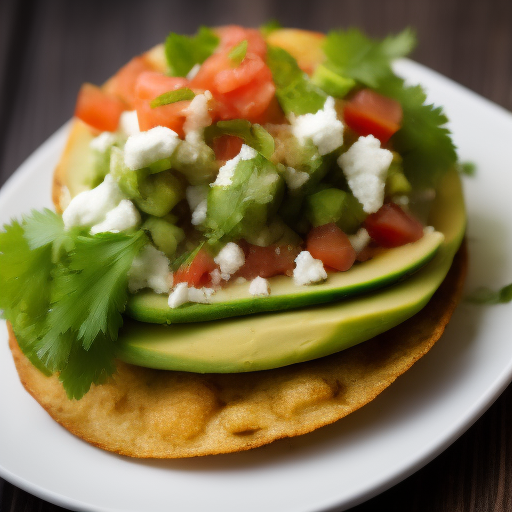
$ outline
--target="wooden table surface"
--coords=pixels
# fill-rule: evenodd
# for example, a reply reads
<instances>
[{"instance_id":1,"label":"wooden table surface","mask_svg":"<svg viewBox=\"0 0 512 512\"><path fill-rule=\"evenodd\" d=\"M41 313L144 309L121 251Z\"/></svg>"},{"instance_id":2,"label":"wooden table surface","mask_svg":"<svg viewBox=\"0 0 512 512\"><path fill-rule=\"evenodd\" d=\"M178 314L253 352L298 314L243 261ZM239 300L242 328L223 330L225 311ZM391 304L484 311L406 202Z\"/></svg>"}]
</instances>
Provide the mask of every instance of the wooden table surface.
<instances>
[{"instance_id":1,"label":"wooden table surface","mask_svg":"<svg viewBox=\"0 0 512 512\"><path fill-rule=\"evenodd\" d=\"M79 86L85 81L99 84L134 55L163 40L168 32L193 33L199 24L218 25L233 23L256 26L271 18L277 18L284 25L323 31L337 27L360 26L372 36L380 36L410 26L416 29L420 43L413 58L512 111L512 0L285 0L204 0L170 1L89 0L85 2L62 0L0 0L0 186L29 155L71 116ZM401 483L352 510L359 512L388 510L413 512L442 511L512 511L512 386L508 387L495 404L457 441L436 459ZM0 512L58 511L63 509L36 498L0 479Z\"/></svg>"}]
</instances>

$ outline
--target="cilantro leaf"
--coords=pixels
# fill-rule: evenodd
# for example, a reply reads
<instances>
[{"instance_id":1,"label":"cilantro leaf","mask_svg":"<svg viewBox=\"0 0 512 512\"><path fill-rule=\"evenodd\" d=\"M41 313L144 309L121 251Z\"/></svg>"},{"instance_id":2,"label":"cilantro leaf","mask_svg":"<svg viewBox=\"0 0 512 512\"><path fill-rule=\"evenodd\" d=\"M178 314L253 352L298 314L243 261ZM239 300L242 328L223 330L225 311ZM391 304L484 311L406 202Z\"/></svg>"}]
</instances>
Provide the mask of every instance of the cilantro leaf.
<instances>
[{"instance_id":1,"label":"cilantro leaf","mask_svg":"<svg viewBox=\"0 0 512 512\"><path fill-rule=\"evenodd\" d=\"M52 263L52 250L50 246L43 246L31 249L25 236L23 224L14 221L9 225L5 225L3 230L0 234L0 309L3 317L10 321L15 332L20 348L33 365L48 376L49 372L38 356L36 342L38 334L42 330L48 310Z\"/></svg>"},{"instance_id":2,"label":"cilantro leaf","mask_svg":"<svg viewBox=\"0 0 512 512\"><path fill-rule=\"evenodd\" d=\"M75 345L81 345L85 350L89 350L98 337L106 336L113 340L117 339L117 333L122 324L122 314L127 300L128 271L134 258L146 241L144 233L140 231L132 235L121 233L101 233L94 236L77 236L74 249L69 255L69 263L58 265L52 273L53 283L51 302L51 308L47 316L48 329L40 341L39 356L49 368L56 371L64 368Z\"/></svg>"},{"instance_id":3,"label":"cilantro leaf","mask_svg":"<svg viewBox=\"0 0 512 512\"><path fill-rule=\"evenodd\" d=\"M233 67L239 66L245 58L247 52L248 46L248 40L243 40L232 48L228 55L229 58Z\"/></svg>"},{"instance_id":4,"label":"cilantro leaf","mask_svg":"<svg viewBox=\"0 0 512 512\"><path fill-rule=\"evenodd\" d=\"M88 392L92 383L97 385L105 382L109 376L115 372L115 365L114 361L115 353L115 345L114 340L100 333L97 338L96 342L91 346L89 350L85 350L82 346L74 346L66 365L59 374L59 379L62 383L69 399L80 399Z\"/></svg>"},{"instance_id":5,"label":"cilantro leaf","mask_svg":"<svg viewBox=\"0 0 512 512\"><path fill-rule=\"evenodd\" d=\"M466 301L478 304L491 304L508 303L512 302L512 283L498 290L493 290L486 287L482 287L478 288L466 297Z\"/></svg>"},{"instance_id":6,"label":"cilantro leaf","mask_svg":"<svg viewBox=\"0 0 512 512\"><path fill-rule=\"evenodd\" d=\"M460 173L471 177L475 176L477 171L477 167L475 163L473 162L459 162L457 165L457 169Z\"/></svg>"},{"instance_id":7,"label":"cilantro leaf","mask_svg":"<svg viewBox=\"0 0 512 512\"><path fill-rule=\"evenodd\" d=\"M206 27L200 27L195 36L188 36L176 34L171 32L168 36L165 43L165 53L172 76L186 76L195 64L201 64L214 52L218 45L220 40L218 36L210 29Z\"/></svg>"},{"instance_id":8,"label":"cilantro leaf","mask_svg":"<svg viewBox=\"0 0 512 512\"><path fill-rule=\"evenodd\" d=\"M326 99L326 95L322 90L312 83L308 76L300 69L295 59L287 52L281 48L268 45L267 64L271 70L276 89L276 95L281 107L287 115L291 113L298 115L302 115L308 113L314 113L323 108Z\"/></svg>"},{"instance_id":9,"label":"cilantro leaf","mask_svg":"<svg viewBox=\"0 0 512 512\"><path fill-rule=\"evenodd\" d=\"M243 119L235 119L237 120L220 121L215 124L205 128L204 136L207 143L211 143L214 139L223 135L230 135L242 138L245 143L256 150L268 159L271 157L274 151L274 139L260 124L252 124L248 121Z\"/></svg>"},{"instance_id":10,"label":"cilantro leaf","mask_svg":"<svg viewBox=\"0 0 512 512\"><path fill-rule=\"evenodd\" d=\"M440 176L448 169L455 164L457 157L454 144L451 139L449 130L444 126L448 120L441 108L426 103L426 95L421 86L406 86L402 79L393 75L382 81L377 91L385 96L395 99L401 104L403 111L403 118L400 130L394 134L391 140L393 146L403 157L404 172L413 186L422 188L435 186Z\"/></svg>"},{"instance_id":11,"label":"cilantro leaf","mask_svg":"<svg viewBox=\"0 0 512 512\"><path fill-rule=\"evenodd\" d=\"M342 30L332 31L327 34L323 48L327 59L326 67L344 77L353 79L369 87L375 88L379 85L382 79L392 74L391 65L391 60L407 55L415 46L415 35L410 29L406 29L396 36L389 36L381 41L373 41L358 30L353 28L346 31Z\"/></svg>"},{"instance_id":12,"label":"cilantro leaf","mask_svg":"<svg viewBox=\"0 0 512 512\"><path fill-rule=\"evenodd\" d=\"M282 26L280 22L276 19L272 19L265 23L266 24L261 25L259 29L265 38L266 37L273 32L277 30L282 28Z\"/></svg>"},{"instance_id":13,"label":"cilantro leaf","mask_svg":"<svg viewBox=\"0 0 512 512\"><path fill-rule=\"evenodd\" d=\"M21 349L32 363L47 375L57 371L69 397L78 399L86 393L92 383L100 383L114 371L115 342L127 299L128 271L135 256L147 240L142 230L134 234L116 233L103 233L92 236L83 234L75 230L65 231L60 217L47 209L24 217L22 222L14 221L0 232L0 306L4 317L10 321Z\"/></svg>"},{"instance_id":14,"label":"cilantro leaf","mask_svg":"<svg viewBox=\"0 0 512 512\"><path fill-rule=\"evenodd\" d=\"M186 87L166 92L153 99L150 103L151 108L155 108L166 105L181 101L187 100L191 100L195 97L195 93L190 89Z\"/></svg>"}]
</instances>

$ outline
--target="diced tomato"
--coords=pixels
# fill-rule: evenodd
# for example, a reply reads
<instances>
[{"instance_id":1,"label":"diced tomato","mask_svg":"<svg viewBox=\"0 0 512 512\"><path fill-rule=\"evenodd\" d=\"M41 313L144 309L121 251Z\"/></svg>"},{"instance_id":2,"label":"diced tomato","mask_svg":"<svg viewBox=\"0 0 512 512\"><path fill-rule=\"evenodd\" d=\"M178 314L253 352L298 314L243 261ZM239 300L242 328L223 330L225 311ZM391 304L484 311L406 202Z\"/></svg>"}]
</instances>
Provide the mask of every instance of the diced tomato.
<instances>
[{"instance_id":1,"label":"diced tomato","mask_svg":"<svg viewBox=\"0 0 512 512\"><path fill-rule=\"evenodd\" d=\"M182 282L186 282L191 286L198 288L203 287L211 282L210 274L214 269L218 268L214 261L212 256L204 249L200 249L190 264L181 266L174 274L173 279L174 284Z\"/></svg>"},{"instance_id":2,"label":"diced tomato","mask_svg":"<svg viewBox=\"0 0 512 512\"><path fill-rule=\"evenodd\" d=\"M136 99L135 86L139 76L144 72L151 71L155 68L142 56L139 56L134 58L124 66L106 83L104 88L106 92L117 96L125 102L129 108L134 108Z\"/></svg>"},{"instance_id":3,"label":"diced tomato","mask_svg":"<svg viewBox=\"0 0 512 512\"><path fill-rule=\"evenodd\" d=\"M314 258L319 259L327 266L339 271L345 271L351 268L355 261L356 257L356 253L349 240L348 236L334 223L331 223L312 228L307 237L306 248Z\"/></svg>"},{"instance_id":4,"label":"diced tomato","mask_svg":"<svg viewBox=\"0 0 512 512\"><path fill-rule=\"evenodd\" d=\"M365 227L373 240L382 247L396 247L419 240L423 235L423 226L419 221L409 213L404 211L397 205L393 203L385 203L377 212L370 215L365 219Z\"/></svg>"},{"instance_id":5,"label":"diced tomato","mask_svg":"<svg viewBox=\"0 0 512 512\"><path fill-rule=\"evenodd\" d=\"M219 137L218 137L213 140L212 149L214 150L217 160L222 161L226 161L231 159L235 157L240 151L243 141L240 137L233 136L229 135L224 135Z\"/></svg>"},{"instance_id":6,"label":"diced tomato","mask_svg":"<svg viewBox=\"0 0 512 512\"><path fill-rule=\"evenodd\" d=\"M137 97L135 105L137 113L140 129L144 131L157 126L165 126L177 132L180 136L183 135L183 126L186 116L186 111L191 101L182 101L170 104L152 108L150 104L153 99L166 92L189 86L188 79L181 77L170 77L158 72L142 72L138 78L135 87L135 93Z\"/></svg>"},{"instance_id":7,"label":"diced tomato","mask_svg":"<svg viewBox=\"0 0 512 512\"><path fill-rule=\"evenodd\" d=\"M257 78L260 73L265 72L266 64L258 55L248 54L238 66L234 67L226 67L218 72L214 79L215 90L222 94L230 92L241 87L245 86ZM221 57L223 54L219 54Z\"/></svg>"},{"instance_id":8,"label":"diced tomato","mask_svg":"<svg viewBox=\"0 0 512 512\"><path fill-rule=\"evenodd\" d=\"M249 51L240 65L233 67L228 55L230 50L226 49L212 55L204 62L196 75L190 82L191 87L210 91L216 99L216 106L212 114L214 118L226 120L240 118L253 122L267 110L275 94L275 88L270 70L260 55Z\"/></svg>"},{"instance_id":9,"label":"diced tomato","mask_svg":"<svg viewBox=\"0 0 512 512\"><path fill-rule=\"evenodd\" d=\"M101 131L116 131L118 126L120 115L126 108L124 103L118 98L103 91L98 87L88 83L84 83L79 92L75 109L75 116L94 128Z\"/></svg>"},{"instance_id":10,"label":"diced tomato","mask_svg":"<svg viewBox=\"0 0 512 512\"><path fill-rule=\"evenodd\" d=\"M261 247L249 244L246 253L245 265L239 270L239 275L248 279L252 279L258 276L266 278L278 275L285 275L292 276L295 265L294 260L302 249L297 246L288 245Z\"/></svg>"},{"instance_id":11,"label":"diced tomato","mask_svg":"<svg viewBox=\"0 0 512 512\"><path fill-rule=\"evenodd\" d=\"M235 109L239 118L246 119L253 122L265 112L269 105L275 94L275 88L269 68L266 65L264 69L255 80L246 85L221 96L218 100L225 105L230 105L231 109ZM226 119L232 118L221 114L221 118Z\"/></svg>"},{"instance_id":12,"label":"diced tomato","mask_svg":"<svg viewBox=\"0 0 512 512\"><path fill-rule=\"evenodd\" d=\"M228 26L220 27L215 30L220 39L219 51L232 48L244 40L248 40L248 47L247 52L258 55L263 58L266 56L266 43L261 33L255 29L249 29L234 25L230 25Z\"/></svg>"},{"instance_id":13,"label":"diced tomato","mask_svg":"<svg viewBox=\"0 0 512 512\"><path fill-rule=\"evenodd\" d=\"M401 104L390 98L385 97L369 89L364 89L357 92L346 104L344 110L344 119L348 127L361 135L365 136L371 134L381 141L382 144L387 143L391 136L400 129L403 114Z\"/></svg>"},{"instance_id":14,"label":"diced tomato","mask_svg":"<svg viewBox=\"0 0 512 512\"><path fill-rule=\"evenodd\" d=\"M166 92L179 89L189 85L188 79L181 77L170 77L160 72L150 71L146 71L139 75L135 84L134 89L137 99L153 99Z\"/></svg>"}]
</instances>

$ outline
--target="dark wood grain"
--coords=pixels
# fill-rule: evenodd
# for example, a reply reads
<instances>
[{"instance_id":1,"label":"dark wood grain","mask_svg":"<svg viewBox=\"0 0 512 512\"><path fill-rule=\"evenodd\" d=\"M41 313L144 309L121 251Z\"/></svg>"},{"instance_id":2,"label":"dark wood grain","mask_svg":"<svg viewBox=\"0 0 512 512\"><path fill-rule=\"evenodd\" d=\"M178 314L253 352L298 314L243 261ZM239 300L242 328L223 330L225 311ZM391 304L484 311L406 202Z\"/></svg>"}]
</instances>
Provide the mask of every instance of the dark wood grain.
<instances>
[{"instance_id":1,"label":"dark wood grain","mask_svg":"<svg viewBox=\"0 0 512 512\"><path fill-rule=\"evenodd\" d=\"M360 26L373 36L380 36L412 25L417 31L420 44L413 56L416 60L434 69L512 111L512 2L508 0L435 0L425 1L389 0L267 0L167 1L89 0L85 2L72 2L68 0L0 0L0 185L11 175L23 160L71 116L78 88L83 81L100 83L134 55L161 41L170 30L186 33L194 32L199 24L211 25L237 23L255 26L270 18L278 18L284 25L324 31L334 27ZM488 511L498 512L512 510L512 388L509 387L487 413L454 444L428 465L401 483L377 497L353 509L357 512L389 510L414 512L441 511L445 512ZM34 497L0 479L0 512L55 512L63 509Z\"/></svg>"}]
</instances>

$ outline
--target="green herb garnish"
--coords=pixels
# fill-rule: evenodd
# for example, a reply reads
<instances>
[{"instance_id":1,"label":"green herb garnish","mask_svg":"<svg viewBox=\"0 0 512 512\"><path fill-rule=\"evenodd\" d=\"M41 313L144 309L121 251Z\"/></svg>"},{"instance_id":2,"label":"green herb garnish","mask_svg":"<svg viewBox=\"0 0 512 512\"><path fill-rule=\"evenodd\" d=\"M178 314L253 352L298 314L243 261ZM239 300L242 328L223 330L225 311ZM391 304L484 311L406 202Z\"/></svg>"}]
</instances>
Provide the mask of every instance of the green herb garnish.
<instances>
[{"instance_id":1,"label":"green herb garnish","mask_svg":"<svg viewBox=\"0 0 512 512\"><path fill-rule=\"evenodd\" d=\"M326 66L331 70L346 78L351 78L364 85L374 88L378 86L382 80L392 74L391 67L392 60L403 57L411 52L417 42L412 29L406 29L395 36L389 36L381 41L374 41L356 29L331 31L327 34L323 48L327 58Z\"/></svg>"},{"instance_id":2,"label":"green herb garnish","mask_svg":"<svg viewBox=\"0 0 512 512\"><path fill-rule=\"evenodd\" d=\"M240 119L235 120L221 121L206 128L204 133L205 141L210 144L216 138L225 135L230 135L240 137L249 146L253 148L268 159L271 157L274 151L274 139L260 124L251 124L249 121Z\"/></svg>"},{"instance_id":3,"label":"green herb garnish","mask_svg":"<svg viewBox=\"0 0 512 512\"><path fill-rule=\"evenodd\" d=\"M243 40L231 49L228 55L231 62L232 67L238 67L242 62L245 59L248 47L248 40Z\"/></svg>"},{"instance_id":4,"label":"green herb garnish","mask_svg":"<svg viewBox=\"0 0 512 512\"><path fill-rule=\"evenodd\" d=\"M381 41L372 40L356 29L333 31L327 35L324 48L327 59L323 65L330 71L337 74L344 79L353 79L361 86L371 87L382 95L395 99L401 104L403 111L403 118L400 130L391 138L392 146L403 156L404 172L413 186L420 187L430 187L435 186L439 177L456 162L456 152L446 127L447 119L441 108L426 103L426 94L420 86L406 86L404 81L393 73L391 66L393 60L407 55L414 47L416 43L415 35L411 29L406 29L395 36L389 36Z\"/></svg>"},{"instance_id":5,"label":"green herb garnish","mask_svg":"<svg viewBox=\"0 0 512 512\"><path fill-rule=\"evenodd\" d=\"M471 293L466 297L466 301L471 302L477 304L485 304L492 305L490 304L508 303L512 302L512 284L510 284L498 290L493 290L487 287L482 287L478 288Z\"/></svg>"},{"instance_id":6,"label":"green herb garnish","mask_svg":"<svg viewBox=\"0 0 512 512\"><path fill-rule=\"evenodd\" d=\"M457 169L459 173L472 177L476 175L477 167L475 163L473 162L459 162L457 165Z\"/></svg>"},{"instance_id":7,"label":"green herb garnish","mask_svg":"<svg viewBox=\"0 0 512 512\"><path fill-rule=\"evenodd\" d=\"M451 167L455 164L457 157L455 147L451 139L449 130L444 126L448 120L441 107L426 103L426 94L421 86L406 86L402 79L393 75L382 81L377 90L382 94L396 100L401 104L403 111L403 118L400 130L391 139L394 149L400 153L403 158L404 171L408 179L414 187L423 188L436 186L439 178Z\"/></svg>"},{"instance_id":8,"label":"green herb garnish","mask_svg":"<svg viewBox=\"0 0 512 512\"><path fill-rule=\"evenodd\" d=\"M195 93L190 89L186 87L166 92L153 99L150 103L151 108L154 108L170 104L181 101L191 100L195 97Z\"/></svg>"},{"instance_id":9,"label":"green herb garnish","mask_svg":"<svg viewBox=\"0 0 512 512\"><path fill-rule=\"evenodd\" d=\"M261 25L259 29L265 38L266 37L273 32L277 30L282 28L282 26L280 22L276 19L272 19L265 23L266 24Z\"/></svg>"},{"instance_id":10,"label":"green herb garnish","mask_svg":"<svg viewBox=\"0 0 512 512\"><path fill-rule=\"evenodd\" d=\"M218 36L210 29L206 27L200 27L195 36L188 36L176 34L171 32L167 38L165 44L165 52L170 71L173 76L186 76L195 64L201 64L214 52L218 45L220 40Z\"/></svg>"},{"instance_id":11,"label":"green herb garnish","mask_svg":"<svg viewBox=\"0 0 512 512\"><path fill-rule=\"evenodd\" d=\"M47 374L57 372L69 398L80 399L94 383L100 383L115 370L114 359L116 341L128 295L128 273L134 257L148 240L141 230L134 234L116 233L103 233L92 236L78 230L64 231L61 217L47 209L23 218L21 223L14 221L0 233L0 304L4 317L11 322L22 350L32 363Z\"/></svg>"},{"instance_id":12,"label":"green herb garnish","mask_svg":"<svg viewBox=\"0 0 512 512\"><path fill-rule=\"evenodd\" d=\"M282 108L286 114L292 113L296 115L301 115L309 113L314 113L323 108L327 96L321 89L317 87L299 67L296 60L284 49L272 46L268 46L267 57L267 63L271 71L276 88L276 96Z\"/></svg>"}]
</instances>

